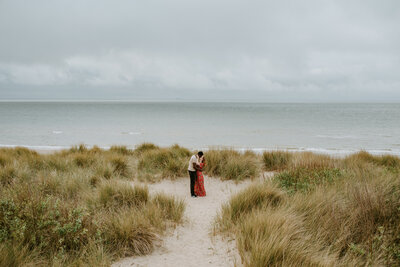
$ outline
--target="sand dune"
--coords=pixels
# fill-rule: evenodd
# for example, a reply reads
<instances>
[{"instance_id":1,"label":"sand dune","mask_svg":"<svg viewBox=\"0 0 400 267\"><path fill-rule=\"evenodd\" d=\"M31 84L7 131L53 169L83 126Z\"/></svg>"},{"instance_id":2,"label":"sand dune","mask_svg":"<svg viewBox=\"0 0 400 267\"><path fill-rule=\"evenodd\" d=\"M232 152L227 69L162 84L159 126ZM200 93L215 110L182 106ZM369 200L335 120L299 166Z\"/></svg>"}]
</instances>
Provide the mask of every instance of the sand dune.
<instances>
[{"instance_id":1,"label":"sand dune","mask_svg":"<svg viewBox=\"0 0 400 267\"><path fill-rule=\"evenodd\" d=\"M249 185L252 181L246 181L236 184L231 181L223 181L205 176L205 186L207 193L207 197L191 198L189 190L189 178L182 178L175 181L165 180L159 183L149 185L150 192L156 192L163 191L166 193L174 195L184 199L186 203L186 207L184 223L166 236L160 246L156 248L152 254L144 256L126 258L114 264L113 267L138 266L235 266L241 266L241 261L236 248L235 240L224 240L219 236L212 236L212 223L218 211L223 203L227 201L232 194Z\"/></svg>"}]
</instances>

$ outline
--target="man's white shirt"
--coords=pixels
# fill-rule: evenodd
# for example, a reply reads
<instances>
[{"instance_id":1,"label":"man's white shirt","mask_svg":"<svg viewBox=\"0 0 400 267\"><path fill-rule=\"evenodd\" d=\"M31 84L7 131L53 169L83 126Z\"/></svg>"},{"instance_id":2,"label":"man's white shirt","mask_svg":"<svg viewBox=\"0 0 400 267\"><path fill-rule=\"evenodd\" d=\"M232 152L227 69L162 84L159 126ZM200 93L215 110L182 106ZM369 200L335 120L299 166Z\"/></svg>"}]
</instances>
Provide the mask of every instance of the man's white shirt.
<instances>
[{"instance_id":1,"label":"man's white shirt","mask_svg":"<svg viewBox=\"0 0 400 267\"><path fill-rule=\"evenodd\" d=\"M194 155L193 154L189 161L189 163L188 170L191 171L195 171L197 170L193 167L193 163L196 163L197 165L197 157Z\"/></svg>"}]
</instances>

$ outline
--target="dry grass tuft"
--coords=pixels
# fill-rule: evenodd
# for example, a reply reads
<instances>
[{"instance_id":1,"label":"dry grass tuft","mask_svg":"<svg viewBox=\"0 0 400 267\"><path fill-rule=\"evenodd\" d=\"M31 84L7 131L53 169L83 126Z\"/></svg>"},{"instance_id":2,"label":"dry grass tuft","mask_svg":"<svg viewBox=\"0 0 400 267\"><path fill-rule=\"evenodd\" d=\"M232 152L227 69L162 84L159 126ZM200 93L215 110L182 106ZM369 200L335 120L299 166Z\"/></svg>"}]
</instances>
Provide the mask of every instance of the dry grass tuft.
<instances>
[{"instance_id":1,"label":"dry grass tuft","mask_svg":"<svg viewBox=\"0 0 400 267\"><path fill-rule=\"evenodd\" d=\"M149 173L153 175L153 177L157 175L161 178L165 177L172 178L182 177L187 175L187 164L188 158L191 154L190 151L177 145L175 145L169 148L153 148L142 151L138 163L138 169L141 177L145 177Z\"/></svg>"},{"instance_id":2,"label":"dry grass tuft","mask_svg":"<svg viewBox=\"0 0 400 267\"><path fill-rule=\"evenodd\" d=\"M129 176L129 168L127 160L123 157L119 156L114 156L110 158L110 161L113 167L113 172L119 174L117 175L125 176L125 177Z\"/></svg>"},{"instance_id":3,"label":"dry grass tuft","mask_svg":"<svg viewBox=\"0 0 400 267\"><path fill-rule=\"evenodd\" d=\"M138 154L142 154L144 152L156 149L159 149L159 147L154 144L150 143L144 143L140 145L135 148L135 152Z\"/></svg>"},{"instance_id":4,"label":"dry grass tuft","mask_svg":"<svg viewBox=\"0 0 400 267\"><path fill-rule=\"evenodd\" d=\"M153 243L157 240L157 236L151 229L151 227L148 223L147 219L140 214L137 210L120 210L117 217L112 214L109 214L101 227L103 234L104 242L106 246L111 248L121 257L136 255L142 255L151 253L153 249Z\"/></svg>"},{"instance_id":5,"label":"dry grass tuft","mask_svg":"<svg viewBox=\"0 0 400 267\"><path fill-rule=\"evenodd\" d=\"M146 204L149 198L148 188L138 186L134 186L134 187L127 183L112 181L108 182L103 182L98 189L98 203L105 207L112 208L120 208L125 206L130 207L135 207Z\"/></svg>"},{"instance_id":6,"label":"dry grass tuft","mask_svg":"<svg viewBox=\"0 0 400 267\"><path fill-rule=\"evenodd\" d=\"M259 165L257 157L254 153L241 153L234 150L226 149L224 150L210 150L205 153L206 161L206 171L209 175L214 176L220 177L226 180L230 179L239 181L248 178L255 178L259 171Z\"/></svg>"},{"instance_id":7,"label":"dry grass tuft","mask_svg":"<svg viewBox=\"0 0 400 267\"><path fill-rule=\"evenodd\" d=\"M135 152L133 150L129 149L125 146L111 146L110 148L110 152L112 152L122 155L131 155Z\"/></svg>"},{"instance_id":8,"label":"dry grass tuft","mask_svg":"<svg viewBox=\"0 0 400 267\"><path fill-rule=\"evenodd\" d=\"M153 203L161 210L166 218L177 223L181 222L185 208L185 203L181 200L179 200L174 197L169 196L162 193L157 193L153 199Z\"/></svg>"},{"instance_id":9,"label":"dry grass tuft","mask_svg":"<svg viewBox=\"0 0 400 267\"><path fill-rule=\"evenodd\" d=\"M84 154L78 154L74 156L73 161L78 167L87 168L94 164L95 163L95 159L92 155Z\"/></svg>"},{"instance_id":10,"label":"dry grass tuft","mask_svg":"<svg viewBox=\"0 0 400 267\"><path fill-rule=\"evenodd\" d=\"M288 152L280 151L272 151L268 152L264 152L262 156L264 165L264 168L268 171L272 171L281 170L287 168L287 167L290 162L292 156L293 155Z\"/></svg>"},{"instance_id":11,"label":"dry grass tuft","mask_svg":"<svg viewBox=\"0 0 400 267\"><path fill-rule=\"evenodd\" d=\"M0 184L4 186L4 185L8 185L12 183L12 182L15 178L17 176L17 172L15 168L11 166L5 166L0 169Z\"/></svg>"}]
</instances>

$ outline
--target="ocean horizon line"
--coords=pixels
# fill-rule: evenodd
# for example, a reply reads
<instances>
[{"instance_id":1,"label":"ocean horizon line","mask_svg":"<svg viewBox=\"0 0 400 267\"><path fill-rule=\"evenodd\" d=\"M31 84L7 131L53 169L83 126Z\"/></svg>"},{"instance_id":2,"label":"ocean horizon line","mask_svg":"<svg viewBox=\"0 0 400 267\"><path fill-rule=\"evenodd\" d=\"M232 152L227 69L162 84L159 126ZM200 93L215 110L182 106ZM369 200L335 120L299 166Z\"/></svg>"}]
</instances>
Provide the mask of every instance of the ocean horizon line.
<instances>
[{"instance_id":1,"label":"ocean horizon line","mask_svg":"<svg viewBox=\"0 0 400 267\"><path fill-rule=\"evenodd\" d=\"M198 99L194 100L190 99L139 99L135 100L117 99L0 99L0 103L67 103L243 103L266 104L400 104L400 101L333 101L268 101L244 100L228 99L225 100L221 99Z\"/></svg>"}]
</instances>

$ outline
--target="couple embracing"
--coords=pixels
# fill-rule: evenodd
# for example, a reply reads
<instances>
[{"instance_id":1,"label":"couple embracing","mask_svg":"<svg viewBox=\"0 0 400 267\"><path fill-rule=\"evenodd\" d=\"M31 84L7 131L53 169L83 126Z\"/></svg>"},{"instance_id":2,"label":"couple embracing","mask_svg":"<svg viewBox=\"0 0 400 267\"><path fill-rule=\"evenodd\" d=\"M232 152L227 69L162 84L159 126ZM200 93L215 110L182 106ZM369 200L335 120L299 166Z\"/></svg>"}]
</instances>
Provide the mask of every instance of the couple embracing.
<instances>
[{"instance_id":1,"label":"couple embracing","mask_svg":"<svg viewBox=\"0 0 400 267\"><path fill-rule=\"evenodd\" d=\"M190 188L191 196L194 197L201 197L206 196L206 194L204 186L204 178L202 172L202 170L205 165L205 159L202 151L198 151L197 155L192 155L192 156L189 161L188 172L189 170L190 182Z\"/></svg>"}]
</instances>

